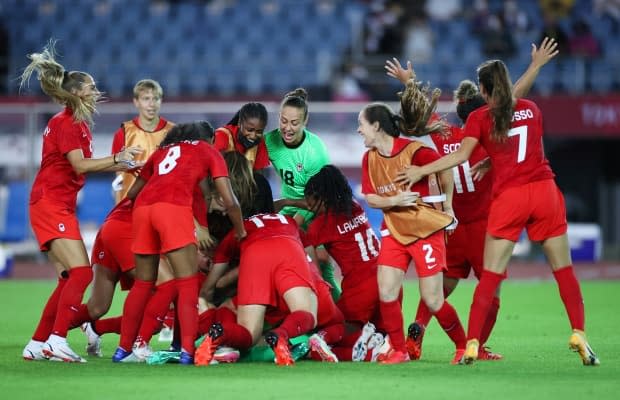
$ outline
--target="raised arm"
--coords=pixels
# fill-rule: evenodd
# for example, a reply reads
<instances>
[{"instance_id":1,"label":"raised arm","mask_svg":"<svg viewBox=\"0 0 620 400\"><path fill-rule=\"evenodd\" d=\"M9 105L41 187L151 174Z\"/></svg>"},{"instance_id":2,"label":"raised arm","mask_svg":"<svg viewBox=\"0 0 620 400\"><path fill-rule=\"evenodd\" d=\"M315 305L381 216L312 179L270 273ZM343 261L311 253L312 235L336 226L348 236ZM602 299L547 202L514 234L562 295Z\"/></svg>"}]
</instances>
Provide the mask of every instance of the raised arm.
<instances>
[{"instance_id":1,"label":"raised arm","mask_svg":"<svg viewBox=\"0 0 620 400\"><path fill-rule=\"evenodd\" d=\"M557 49L557 43L554 38L545 37L539 47L532 43L531 57L532 59L528 67L521 77L513 84L513 96L517 98L524 97L529 91L538 75L541 68L559 53Z\"/></svg>"},{"instance_id":2,"label":"raised arm","mask_svg":"<svg viewBox=\"0 0 620 400\"><path fill-rule=\"evenodd\" d=\"M386 60L386 63L384 67L387 75L398 80L404 85L411 79L416 79L416 75L413 69L411 61L407 61L407 69L403 68L399 60L395 57L391 60Z\"/></svg>"}]
</instances>

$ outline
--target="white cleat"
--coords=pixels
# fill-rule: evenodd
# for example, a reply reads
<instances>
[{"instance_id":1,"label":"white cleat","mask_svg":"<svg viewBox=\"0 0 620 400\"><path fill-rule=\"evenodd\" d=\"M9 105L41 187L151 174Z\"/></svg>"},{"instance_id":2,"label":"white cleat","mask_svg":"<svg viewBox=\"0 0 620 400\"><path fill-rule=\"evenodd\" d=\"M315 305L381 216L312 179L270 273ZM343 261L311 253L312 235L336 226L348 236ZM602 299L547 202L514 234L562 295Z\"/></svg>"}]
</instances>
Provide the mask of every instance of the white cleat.
<instances>
[{"instance_id":1,"label":"white cleat","mask_svg":"<svg viewBox=\"0 0 620 400\"><path fill-rule=\"evenodd\" d=\"M145 362L148 357L153 354L152 348L144 341L140 340L133 344L132 353L127 357L122 360L122 362Z\"/></svg>"},{"instance_id":2,"label":"white cleat","mask_svg":"<svg viewBox=\"0 0 620 400\"><path fill-rule=\"evenodd\" d=\"M370 362L376 362L386 358L393 348L388 334L384 337L380 337L384 340L381 341L380 338L376 338L377 342L374 347L372 353Z\"/></svg>"},{"instance_id":3,"label":"white cleat","mask_svg":"<svg viewBox=\"0 0 620 400\"><path fill-rule=\"evenodd\" d=\"M325 362L338 363L338 359L329 346L320 334L314 334L309 338L308 342L312 351L318 353L324 363Z\"/></svg>"},{"instance_id":4,"label":"white cleat","mask_svg":"<svg viewBox=\"0 0 620 400\"><path fill-rule=\"evenodd\" d=\"M101 344L101 336L96 333L93 328L91 322L87 322L82 324L81 328L82 332L87 336L87 342L86 351L89 356L102 357Z\"/></svg>"},{"instance_id":5,"label":"white cleat","mask_svg":"<svg viewBox=\"0 0 620 400\"><path fill-rule=\"evenodd\" d=\"M228 363L232 363L237 362L240 357L240 352L232 347L224 346L219 346L216 350L210 363L211 364Z\"/></svg>"},{"instance_id":6,"label":"white cleat","mask_svg":"<svg viewBox=\"0 0 620 400\"><path fill-rule=\"evenodd\" d=\"M365 360L367 354L368 348L368 341L375 332L375 326L370 321L363 326L362 332L360 336L354 344L352 351L352 361L356 362L360 362Z\"/></svg>"},{"instance_id":7,"label":"white cleat","mask_svg":"<svg viewBox=\"0 0 620 400\"><path fill-rule=\"evenodd\" d=\"M87 361L81 357L70 348L65 338L60 337L56 335L51 335L42 347L42 352L43 356L51 361L56 361L80 363L84 363Z\"/></svg>"},{"instance_id":8,"label":"white cleat","mask_svg":"<svg viewBox=\"0 0 620 400\"><path fill-rule=\"evenodd\" d=\"M45 342L37 341L31 339L28 343L23 350L22 355L24 360L30 361L47 360L47 358L43 355L42 350L44 343Z\"/></svg>"}]
</instances>

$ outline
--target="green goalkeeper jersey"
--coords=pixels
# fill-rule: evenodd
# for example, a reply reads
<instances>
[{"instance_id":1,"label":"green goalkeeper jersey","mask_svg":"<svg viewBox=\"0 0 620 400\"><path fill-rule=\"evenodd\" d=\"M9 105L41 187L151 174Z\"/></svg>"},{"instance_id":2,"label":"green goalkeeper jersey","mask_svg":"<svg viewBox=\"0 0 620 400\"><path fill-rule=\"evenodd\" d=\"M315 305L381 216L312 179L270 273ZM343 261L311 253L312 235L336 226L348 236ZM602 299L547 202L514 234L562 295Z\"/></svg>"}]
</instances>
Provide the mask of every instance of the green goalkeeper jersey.
<instances>
[{"instance_id":1,"label":"green goalkeeper jersey","mask_svg":"<svg viewBox=\"0 0 620 400\"><path fill-rule=\"evenodd\" d=\"M289 147L283 142L279 128L265 134L264 138L270 160L281 180L281 197L291 199L303 199L305 186L308 180L324 166L329 164L329 156L324 142L316 135L304 128L304 137L300 143L293 147ZM281 212L288 215L301 214L307 222L314 215L309 211L293 207L285 207Z\"/></svg>"}]
</instances>

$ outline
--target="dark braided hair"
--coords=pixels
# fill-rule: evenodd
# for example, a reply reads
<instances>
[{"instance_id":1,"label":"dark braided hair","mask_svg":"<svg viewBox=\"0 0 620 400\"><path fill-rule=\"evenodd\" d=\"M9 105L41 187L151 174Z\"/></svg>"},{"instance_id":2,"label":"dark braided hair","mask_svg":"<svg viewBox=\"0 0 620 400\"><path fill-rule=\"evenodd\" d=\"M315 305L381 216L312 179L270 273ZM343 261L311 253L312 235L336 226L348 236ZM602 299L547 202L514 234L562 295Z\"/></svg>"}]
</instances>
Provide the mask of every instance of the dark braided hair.
<instances>
[{"instance_id":1,"label":"dark braided hair","mask_svg":"<svg viewBox=\"0 0 620 400\"><path fill-rule=\"evenodd\" d=\"M166 135L159 146L161 148L185 141L195 141L200 140L208 142L212 142L214 131L212 125L207 121L195 121L197 122L179 124L174 126Z\"/></svg>"},{"instance_id":2,"label":"dark braided hair","mask_svg":"<svg viewBox=\"0 0 620 400\"><path fill-rule=\"evenodd\" d=\"M256 102L251 102L243 105L237 112L233 117L226 125L239 125L240 121L246 121L252 118L256 118L265 123L266 126L268 119L268 114L266 109L264 105L260 103Z\"/></svg>"},{"instance_id":3,"label":"dark braided hair","mask_svg":"<svg viewBox=\"0 0 620 400\"><path fill-rule=\"evenodd\" d=\"M322 202L325 207L327 213L331 213L343 215L349 218L352 216L353 196L352 190L346 178L338 168L333 165L326 165L316 174L309 179L305 187L304 192L305 197L312 197Z\"/></svg>"}]
</instances>

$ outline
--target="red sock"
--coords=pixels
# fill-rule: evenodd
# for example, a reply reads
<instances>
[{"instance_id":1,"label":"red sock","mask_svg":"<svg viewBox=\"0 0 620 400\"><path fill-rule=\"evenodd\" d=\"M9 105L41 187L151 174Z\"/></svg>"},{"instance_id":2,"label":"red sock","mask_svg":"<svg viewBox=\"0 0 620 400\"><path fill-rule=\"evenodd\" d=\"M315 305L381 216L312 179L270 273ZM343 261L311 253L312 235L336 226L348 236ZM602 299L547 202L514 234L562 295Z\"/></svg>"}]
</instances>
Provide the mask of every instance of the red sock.
<instances>
[{"instance_id":1,"label":"red sock","mask_svg":"<svg viewBox=\"0 0 620 400\"><path fill-rule=\"evenodd\" d=\"M491 332L495 325L500 305L500 301L499 297L493 297L493 299L488 313L487 318L482 328L481 333L480 340L480 344L485 344L490 336Z\"/></svg>"},{"instance_id":2,"label":"red sock","mask_svg":"<svg viewBox=\"0 0 620 400\"><path fill-rule=\"evenodd\" d=\"M56 313L61 292L62 292L68 280L64 278L59 278L56 287L49 297L44 307L38 324L31 339L42 342L46 341L51 333L56 317Z\"/></svg>"},{"instance_id":3,"label":"red sock","mask_svg":"<svg viewBox=\"0 0 620 400\"><path fill-rule=\"evenodd\" d=\"M201 336L207 334L210 327L215 322L216 312L217 309L213 308L205 311L199 315L198 322L198 336Z\"/></svg>"},{"instance_id":4,"label":"red sock","mask_svg":"<svg viewBox=\"0 0 620 400\"><path fill-rule=\"evenodd\" d=\"M221 307L216 309L215 313L215 318L216 322L219 322L223 324L233 322L231 323L236 323L236 315L233 311L226 307Z\"/></svg>"},{"instance_id":5,"label":"red sock","mask_svg":"<svg viewBox=\"0 0 620 400\"><path fill-rule=\"evenodd\" d=\"M87 305L83 303L79 305L77 310L70 323L70 329L72 329L81 326L83 323L92 321L92 318L89 313Z\"/></svg>"},{"instance_id":6,"label":"red sock","mask_svg":"<svg viewBox=\"0 0 620 400\"><path fill-rule=\"evenodd\" d=\"M144 342L149 343L153 335L161 326L173 300L177 294L176 289L175 280L173 279L156 286L155 291L148 301L139 331L138 330L138 335Z\"/></svg>"},{"instance_id":7,"label":"red sock","mask_svg":"<svg viewBox=\"0 0 620 400\"><path fill-rule=\"evenodd\" d=\"M329 325L320 329L319 333L327 344L332 345L341 342L344 336L345 328L344 323L336 323Z\"/></svg>"},{"instance_id":8,"label":"red sock","mask_svg":"<svg viewBox=\"0 0 620 400\"><path fill-rule=\"evenodd\" d=\"M167 327L171 329L173 329L174 328L176 312L174 308L169 306L169 308L164 318L163 324Z\"/></svg>"},{"instance_id":9,"label":"red sock","mask_svg":"<svg viewBox=\"0 0 620 400\"><path fill-rule=\"evenodd\" d=\"M223 339L223 343L229 346L239 350L247 350L252 346L253 342L251 334L246 328L240 325L233 321L221 322L222 323L224 334Z\"/></svg>"},{"instance_id":10,"label":"red sock","mask_svg":"<svg viewBox=\"0 0 620 400\"><path fill-rule=\"evenodd\" d=\"M432 313L422 299L420 299L414 321L426 328L431 319L433 314Z\"/></svg>"},{"instance_id":11,"label":"red sock","mask_svg":"<svg viewBox=\"0 0 620 400\"><path fill-rule=\"evenodd\" d=\"M345 335L342 340L338 343L339 346L352 347L362 334L362 328L359 328L359 329Z\"/></svg>"},{"instance_id":12,"label":"red sock","mask_svg":"<svg viewBox=\"0 0 620 400\"><path fill-rule=\"evenodd\" d=\"M70 324L79 309L85 291L92 279L93 275L91 266L72 267L69 273L69 277L65 286L61 293L58 303L58 307L52 333L61 337L66 337Z\"/></svg>"},{"instance_id":13,"label":"red sock","mask_svg":"<svg viewBox=\"0 0 620 400\"><path fill-rule=\"evenodd\" d=\"M155 282L151 281L144 281L136 278L132 287L128 294L123 307L123 315L121 327L119 346L126 351L130 351L135 340L142 320L147 303L152 294L152 292Z\"/></svg>"},{"instance_id":14,"label":"red sock","mask_svg":"<svg viewBox=\"0 0 620 400\"><path fill-rule=\"evenodd\" d=\"M572 265L563 267L553 272L559 288L560 296L565 306L566 311L568 315L570 323L572 329L576 329L584 331L585 325L585 314L583 300L580 288L580 285L575 276Z\"/></svg>"},{"instance_id":15,"label":"red sock","mask_svg":"<svg viewBox=\"0 0 620 400\"><path fill-rule=\"evenodd\" d=\"M380 301L380 311L386 333L389 335L392 346L399 351L406 352L405 341L403 326L403 316L400 302L397 300L388 302Z\"/></svg>"},{"instance_id":16,"label":"red sock","mask_svg":"<svg viewBox=\"0 0 620 400\"><path fill-rule=\"evenodd\" d=\"M294 311L287 315L279 327L273 330L280 338L287 339L296 337L309 332L315 327L315 319L312 313L300 310L298 311Z\"/></svg>"},{"instance_id":17,"label":"red sock","mask_svg":"<svg viewBox=\"0 0 620 400\"><path fill-rule=\"evenodd\" d=\"M195 274L191 276L183 278L176 278L176 286L178 294L177 299L177 316L180 324L181 344L182 349L188 353L193 355L195 349L194 342L197 336L198 328L198 314L197 310L199 286L198 285L199 274Z\"/></svg>"},{"instance_id":18,"label":"red sock","mask_svg":"<svg viewBox=\"0 0 620 400\"><path fill-rule=\"evenodd\" d=\"M434 315L442 328L454 343L457 349L464 349L466 344L466 339L465 332L455 309L445 300L442 306Z\"/></svg>"},{"instance_id":19,"label":"red sock","mask_svg":"<svg viewBox=\"0 0 620 400\"><path fill-rule=\"evenodd\" d=\"M485 270L481 274L480 280L475 290L469 316L468 330L467 339L476 339L480 340L482 328L486 320L498 287L504 278L504 275Z\"/></svg>"},{"instance_id":20,"label":"red sock","mask_svg":"<svg viewBox=\"0 0 620 400\"><path fill-rule=\"evenodd\" d=\"M115 333L120 335L121 332L122 316L115 317L107 318L97 320L92 323L92 328L97 334L102 335L108 333Z\"/></svg>"}]
</instances>

